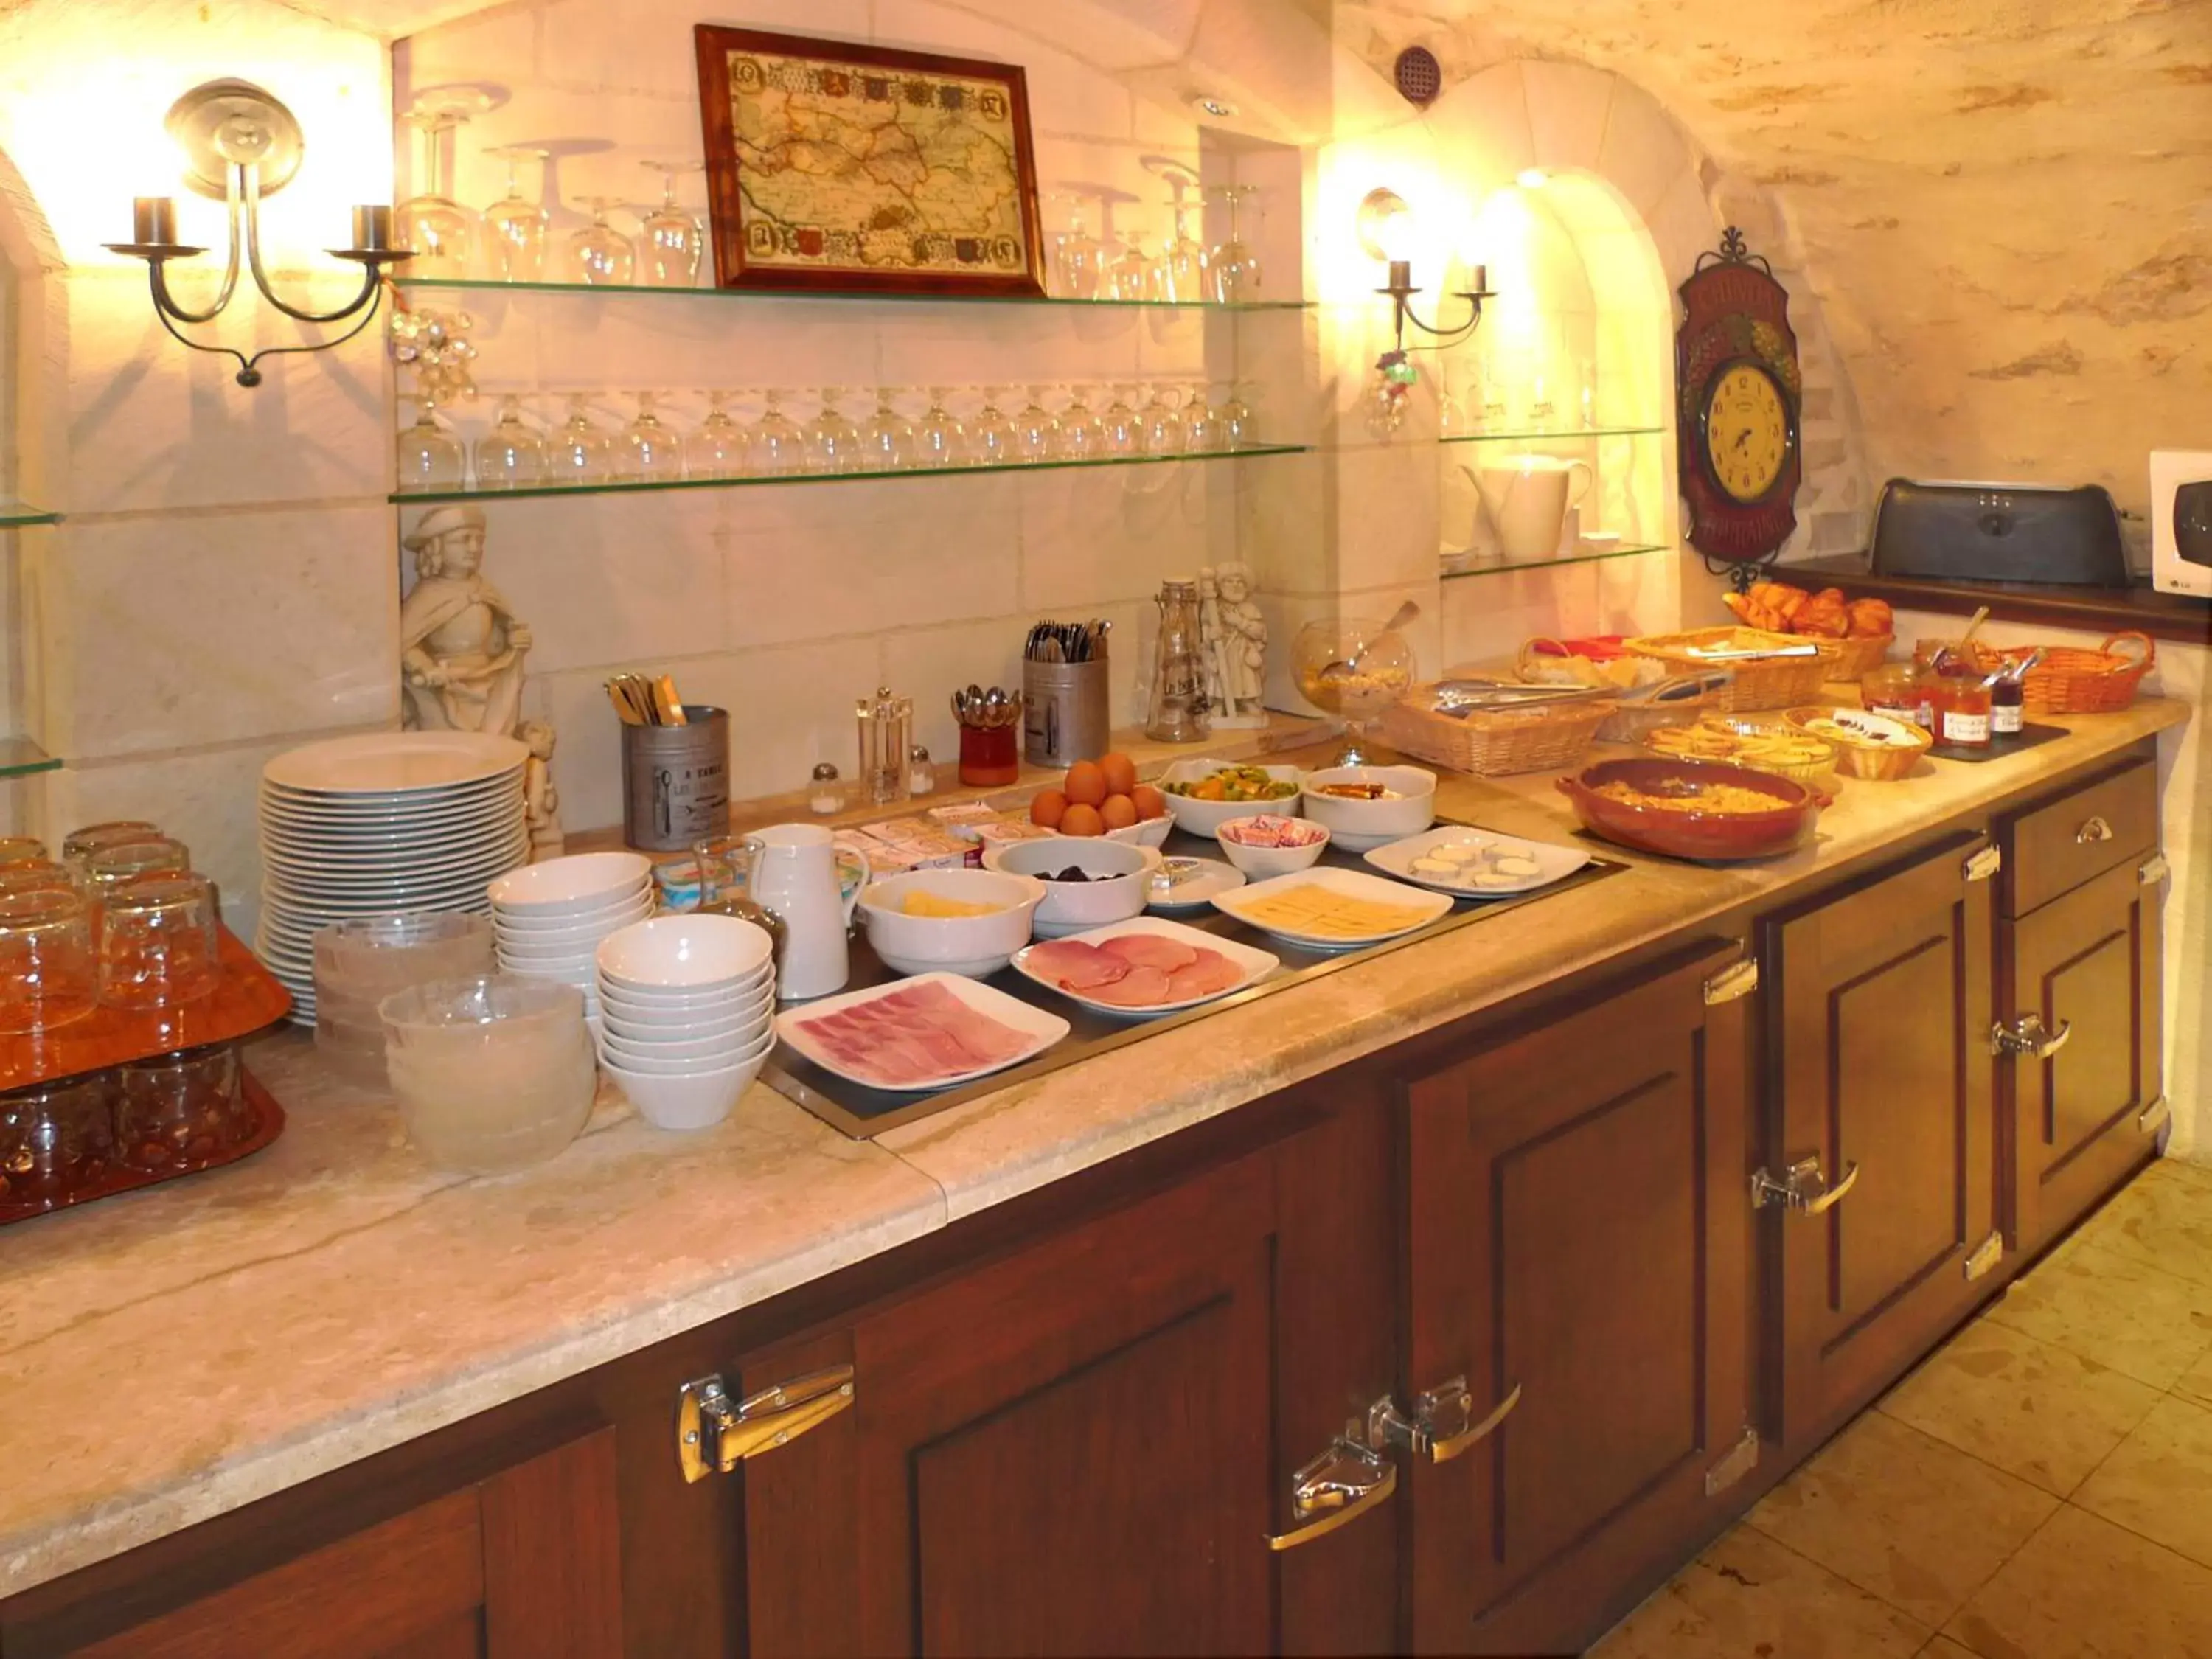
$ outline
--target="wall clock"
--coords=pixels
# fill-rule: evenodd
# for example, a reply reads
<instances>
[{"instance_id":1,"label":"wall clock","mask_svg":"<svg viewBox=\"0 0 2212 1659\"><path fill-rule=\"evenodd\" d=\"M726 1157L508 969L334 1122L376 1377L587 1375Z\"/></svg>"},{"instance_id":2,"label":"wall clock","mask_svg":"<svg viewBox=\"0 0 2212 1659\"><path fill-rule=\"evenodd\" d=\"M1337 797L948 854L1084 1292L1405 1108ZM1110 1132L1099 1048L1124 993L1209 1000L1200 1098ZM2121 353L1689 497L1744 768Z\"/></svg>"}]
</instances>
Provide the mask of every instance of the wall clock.
<instances>
[{"instance_id":1,"label":"wall clock","mask_svg":"<svg viewBox=\"0 0 2212 1659\"><path fill-rule=\"evenodd\" d=\"M1685 309L1676 338L1680 489L1689 520L1688 539L1712 568L1730 567L1739 585L1747 584L1759 567L1771 562L1796 525L1793 500L1802 479L1800 441L1802 384L1796 338L1787 318L1788 295L1765 258L1750 253L1739 229L1729 227L1717 252L1704 252L1679 290Z\"/></svg>"}]
</instances>

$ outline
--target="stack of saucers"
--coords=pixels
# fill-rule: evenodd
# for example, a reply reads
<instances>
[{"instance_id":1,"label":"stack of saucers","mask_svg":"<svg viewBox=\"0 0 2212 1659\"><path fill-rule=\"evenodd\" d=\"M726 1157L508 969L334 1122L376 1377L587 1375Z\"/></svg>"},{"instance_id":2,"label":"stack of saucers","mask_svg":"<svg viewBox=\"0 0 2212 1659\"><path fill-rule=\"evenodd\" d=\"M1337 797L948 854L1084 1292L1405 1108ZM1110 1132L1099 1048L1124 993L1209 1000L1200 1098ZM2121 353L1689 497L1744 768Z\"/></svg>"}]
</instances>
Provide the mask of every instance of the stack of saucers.
<instances>
[{"instance_id":1,"label":"stack of saucers","mask_svg":"<svg viewBox=\"0 0 2212 1659\"><path fill-rule=\"evenodd\" d=\"M311 1024L317 1010L313 938L319 929L358 918L398 911L484 911L486 883L526 861L530 848L522 795L527 750L513 738L457 731L368 733L309 744L277 756L263 769L258 823L264 873L256 951L294 997L294 1018Z\"/></svg>"},{"instance_id":2,"label":"stack of saucers","mask_svg":"<svg viewBox=\"0 0 2212 1659\"><path fill-rule=\"evenodd\" d=\"M647 1121L664 1129L702 1129L725 1118L762 1067L775 1041L773 1021L777 1004L771 939L764 930L738 917L712 915L667 915L611 933L599 946L597 995L603 1017L599 1042L602 1067Z\"/></svg>"},{"instance_id":3,"label":"stack of saucers","mask_svg":"<svg viewBox=\"0 0 2212 1659\"><path fill-rule=\"evenodd\" d=\"M636 853L614 852L565 856L513 871L489 884L499 968L512 975L574 985L583 993L586 1021L596 1027L600 1014L594 954L605 938L652 915L654 906L650 860Z\"/></svg>"}]
</instances>

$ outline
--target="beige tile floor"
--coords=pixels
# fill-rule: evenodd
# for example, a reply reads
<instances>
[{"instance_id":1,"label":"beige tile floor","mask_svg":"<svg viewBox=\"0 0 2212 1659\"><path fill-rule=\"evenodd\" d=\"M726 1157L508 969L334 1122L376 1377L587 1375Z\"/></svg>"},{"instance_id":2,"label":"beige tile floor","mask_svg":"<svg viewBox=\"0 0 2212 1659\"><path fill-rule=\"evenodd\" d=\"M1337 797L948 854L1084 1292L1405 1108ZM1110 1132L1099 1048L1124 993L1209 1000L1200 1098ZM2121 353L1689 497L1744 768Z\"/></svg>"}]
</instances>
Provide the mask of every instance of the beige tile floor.
<instances>
[{"instance_id":1,"label":"beige tile floor","mask_svg":"<svg viewBox=\"0 0 2212 1659\"><path fill-rule=\"evenodd\" d=\"M1599 1644L1594 1659L2212 1659L2212 1168L2164 1161L2152 1166Z\"/></svg>"}]
</instances>

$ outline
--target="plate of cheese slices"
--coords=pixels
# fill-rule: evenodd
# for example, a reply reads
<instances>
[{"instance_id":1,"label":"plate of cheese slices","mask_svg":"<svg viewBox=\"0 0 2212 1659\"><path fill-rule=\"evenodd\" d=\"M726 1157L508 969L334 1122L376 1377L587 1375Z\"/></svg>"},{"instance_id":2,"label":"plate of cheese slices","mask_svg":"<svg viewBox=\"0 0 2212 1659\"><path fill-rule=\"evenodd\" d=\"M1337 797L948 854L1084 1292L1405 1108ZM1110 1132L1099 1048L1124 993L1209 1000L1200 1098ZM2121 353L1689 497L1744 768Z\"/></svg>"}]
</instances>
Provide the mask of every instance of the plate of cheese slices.
<instances>
[{"instance_id":1,"label":"plate of cheese slices","mask_svg":"<svg viewBox=\"0 0 2212 1659\"><path fill-rule=\"evenodd\" d=\"M1268 879L1213 896L1213 906L1237 921L1307 949L1346 950L1377 944L1416 931L1449 912L1453 902L1449 896L1364 872L1323 866Z\"/></svg>"},{"instance_id":2,"label":"plate of cheese slices","mask_svg":"<svg viewBox=\"0 0 2212 1659\"><path fill-rule=\"evenodd\" d=\"M1510 837L1462 825L1440 827L1365 853L1365 861L1391 876L1462 897L1499 897L1532 891L1561 879L1589 864L1590 854L1580 849Z\"/></svg>"}]
</instances>

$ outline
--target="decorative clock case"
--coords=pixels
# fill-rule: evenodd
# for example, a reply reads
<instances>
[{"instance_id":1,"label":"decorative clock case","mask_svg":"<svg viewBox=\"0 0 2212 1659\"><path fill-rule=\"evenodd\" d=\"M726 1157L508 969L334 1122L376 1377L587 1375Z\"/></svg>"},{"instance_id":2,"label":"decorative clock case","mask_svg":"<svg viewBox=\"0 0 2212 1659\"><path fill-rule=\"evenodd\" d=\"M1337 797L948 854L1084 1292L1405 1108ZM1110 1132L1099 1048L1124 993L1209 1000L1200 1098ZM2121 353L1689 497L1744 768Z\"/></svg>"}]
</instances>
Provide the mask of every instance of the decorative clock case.
<instances>
[{"instance_id":1,"label":"decorative clock case","mask_svg":"<svg viewBox=\"0 0 2212 1659\"><path fill-rule=\"evenodd\" d=\"M1800 428L1802 383L1796 337L1788 319L1788 295L1765 258L1749 252L1740 230L1729 227L1717 252L1704 252L1679 290L1685 309L1676 338L1680 489L1688 519L1687 538L1712 565L1731 566L1741 583L1774 558L1796 525L1793 501L1802 478Z\"/></svg>"}]
</instances>

